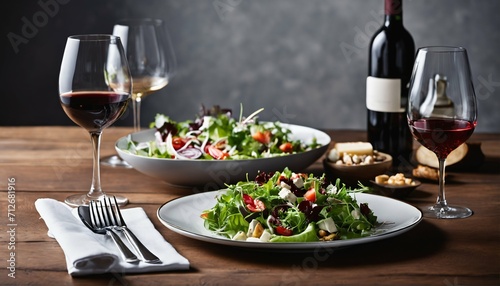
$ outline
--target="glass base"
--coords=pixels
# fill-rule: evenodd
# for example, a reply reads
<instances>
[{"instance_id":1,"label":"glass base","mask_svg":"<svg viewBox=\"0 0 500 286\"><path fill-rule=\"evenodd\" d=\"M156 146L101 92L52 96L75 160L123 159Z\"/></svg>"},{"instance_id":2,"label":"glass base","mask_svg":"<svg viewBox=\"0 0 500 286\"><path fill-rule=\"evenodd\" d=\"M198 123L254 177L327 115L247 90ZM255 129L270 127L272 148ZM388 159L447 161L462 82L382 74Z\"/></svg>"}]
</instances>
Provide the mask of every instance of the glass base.
<instances>
[{"instance_id":1,"label":"glass base","mask_svg":"<svg viewBox=\"0 0 500 286\"><path fill-rule=\"evenodd\" d=\"M100 159L101 164L104 165L112 167L131 168L133 168L130 164L125 161L118 156L116 155L111 155L113 156L105 157Z\"/></svg>"},{"instance_id":2,"label":"glass base","mask_svg":"<svg viewBox=\"0 0 500 286\"><path fill-rule=\"evenodd\" d=\"M100 197L92 198L86 194L84 195L80 195L76 194L74 195L69 196L65 199L65 203L69 205L74 207L83 206L89 205L90 200L100 199L98 198ZM106 196L115 196L118 204L120 206L124 206L128 204L128 198L118 195L110 195L106 194Z\"/></svg>"},{"instance_id":3,"label":"glass base","mask_svg":"<svg viewBox=\"0 0 500 286\"><path fill-rule=\"evenodd\" d=\"M446 219L461 218L466 218L472 215L473 211L467 207L455 206L448 206L434 205L423 210L423 216L430 218Z\"/></svg>"}]
</instances>

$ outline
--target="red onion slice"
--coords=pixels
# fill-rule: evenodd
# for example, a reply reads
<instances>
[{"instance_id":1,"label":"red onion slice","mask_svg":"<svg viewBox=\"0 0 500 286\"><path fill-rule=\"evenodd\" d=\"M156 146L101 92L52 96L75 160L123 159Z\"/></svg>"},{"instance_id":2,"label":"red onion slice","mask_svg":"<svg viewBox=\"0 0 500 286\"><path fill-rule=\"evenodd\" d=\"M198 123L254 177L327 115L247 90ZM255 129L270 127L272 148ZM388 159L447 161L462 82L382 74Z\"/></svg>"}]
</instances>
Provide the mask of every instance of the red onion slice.
<instances>
[{"instance_id":1,"label":"red onion slice","mask_svg":"<svg viewBox=\"0 0 500 286\"><path fill-rule=\"evenodd\" d=\"M202 152L200 149L192 147L190 147L180 150L177 151L178 155L187 159L196 159L201 157L203 153Z\"/></svg>"}]
</instances>

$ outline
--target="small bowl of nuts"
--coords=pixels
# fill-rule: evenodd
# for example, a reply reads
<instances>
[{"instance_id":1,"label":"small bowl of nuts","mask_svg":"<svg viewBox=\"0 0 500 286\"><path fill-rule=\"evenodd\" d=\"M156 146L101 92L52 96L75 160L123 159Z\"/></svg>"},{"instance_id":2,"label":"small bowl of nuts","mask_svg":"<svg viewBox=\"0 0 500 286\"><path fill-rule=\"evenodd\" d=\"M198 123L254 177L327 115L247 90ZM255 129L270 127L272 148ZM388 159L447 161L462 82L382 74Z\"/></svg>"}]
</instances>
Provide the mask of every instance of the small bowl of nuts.
<instances>
[{"instance_id":1,"label":"small bowl of nuts","mask_svg":"<svg viewBox=\"0 0 500 286\"><path fill-rule=\"evenodd\" d=\"M398 173L391 176L385 174L376 176L375 180L371 180L371 182L376 191L381 194L386 196L400 199L406 197L421 184L418 180L414 180L411 178L405 177L404 173Z\"/></svg>"},{"instance_id":2,"label":"small bowl of nuts","mask_svg":"<svg viewBox=\"0 0 500 286\"><path fill-rule=\"evenodd\" d=\"M332 149L328 152L326 157L323 161L326 176L333 182L338 178L346 185L352 187L356 187L360 183L367 184L377 175L386 173L392 167L392 158L390 155L374 150L371 144L367 142L347 142L343 143L336 143Z\"/></svg>"}]
</instances>

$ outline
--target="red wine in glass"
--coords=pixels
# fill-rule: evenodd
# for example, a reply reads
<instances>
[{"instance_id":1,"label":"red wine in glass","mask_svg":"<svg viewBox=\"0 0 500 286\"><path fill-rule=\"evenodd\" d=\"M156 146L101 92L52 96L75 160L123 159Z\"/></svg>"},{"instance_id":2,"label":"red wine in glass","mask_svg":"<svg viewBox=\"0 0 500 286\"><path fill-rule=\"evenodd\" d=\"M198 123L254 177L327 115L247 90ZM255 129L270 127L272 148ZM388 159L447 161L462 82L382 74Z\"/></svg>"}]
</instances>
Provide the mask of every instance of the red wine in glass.
<instances>
[{"instance_id":1,"label":"red wine in glass","mask_svg":"<svg viewBox=\"0 0 500 286\"><path fill-rule=\"evenodd\" d=\"M100 140L103 130L113 124L125 111L132 91L131 77L128 64L120 38L112 35L96 34L78 35L68 37L65 47L59 75L59 100L64 111L72 121L89 132L93 149L93 170L90 190L85 194L77 194L68 196L64 201L71 206L88 205L90 201L102 199L106 194L101 188L99 159L100 149ZM125 205L128 201L127 197L117 196L118 205Z\"/></svg>"},{"instance_id":2,"label":"red wine in glass","mask_svg":"<svg viewBox=\"0 0 500 286\"><path fill-rule=\"evenodd\" d=\"M418 142L436 154L438 158L445 159L454 150L468 139L472 134L475 128L476 123L463 120L436 118L427 118L425 119L421 119L409 122L411 132Z\"/></svg>"},{"instance_id":3,"label":"red wine in glass","mask_svg":"<svg viewBox=\"0 0 500 286\"><path fill-rule=\"evenodd\" d=\"M72 120L80 126L90 131L100 131L114 123L123 113L125 111L130 95L126 93L99 91L84 91L80 92L72 92L61 94L60 97L61 104L65 112Z\"/></svg>"},{"instance_id":4,"label":"red wine in glass","mask_svg":"<svg viewBox=\"0 0 500 286\"><path fill-rule=\"evenodd\" d=\"M416 56L410 81L408 106L407 111L407 119L412 135L419 143L435 153L439 162L439 191L435 204L425 208L422 212L425 217L445 219L470 217L474 212L466 206L448 205L445 195L445 173L446 159L450 153L467 140L473 133L477 123L477 101L472 83L472 79L466 49L459 47L434 46L436 47L424 47L419 49Z\"/></svg>"}]
</instances>

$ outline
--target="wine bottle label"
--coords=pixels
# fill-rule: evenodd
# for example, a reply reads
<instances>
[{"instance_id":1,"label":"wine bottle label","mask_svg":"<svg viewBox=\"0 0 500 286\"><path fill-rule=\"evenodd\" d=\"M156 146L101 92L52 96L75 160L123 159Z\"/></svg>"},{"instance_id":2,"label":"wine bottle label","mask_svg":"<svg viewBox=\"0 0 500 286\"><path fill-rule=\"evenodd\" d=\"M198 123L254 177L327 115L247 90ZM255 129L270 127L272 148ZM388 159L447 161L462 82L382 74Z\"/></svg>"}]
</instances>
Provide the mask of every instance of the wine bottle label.
<instances>
[{"instance_id":1,"label":"wine bottle label","mask_svg":"<svg viewBox=\"0 0 500 286\"><path fill-rule=\"evenodd\" d=\"M366 105L367 109L374 111L383 112L404 112L404 108L401 107L401 79L396 79L380 78L369 76L368 75L366 85Z\"/></svg>"}]
</instances>

